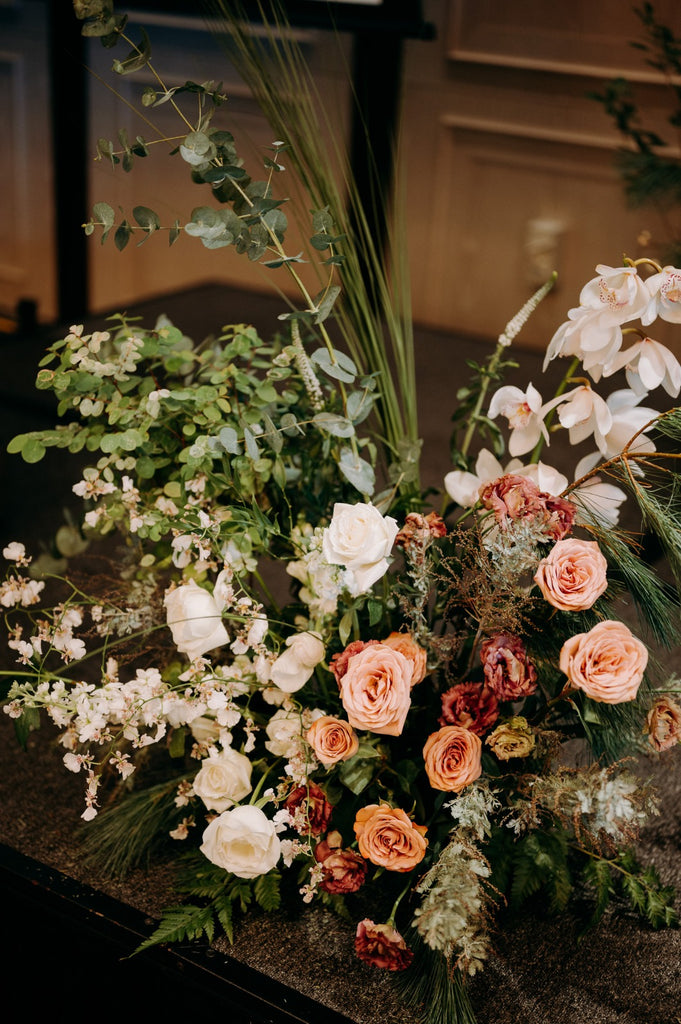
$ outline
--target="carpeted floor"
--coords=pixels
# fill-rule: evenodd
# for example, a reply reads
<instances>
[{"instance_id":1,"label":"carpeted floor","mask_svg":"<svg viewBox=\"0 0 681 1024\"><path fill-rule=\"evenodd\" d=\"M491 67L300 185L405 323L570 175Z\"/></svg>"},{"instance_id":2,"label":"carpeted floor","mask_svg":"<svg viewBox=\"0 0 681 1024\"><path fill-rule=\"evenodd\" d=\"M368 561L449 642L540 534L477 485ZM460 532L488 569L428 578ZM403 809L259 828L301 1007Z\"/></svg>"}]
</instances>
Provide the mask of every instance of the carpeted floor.
<instances>
[{"instance_id":1,"label":"carpeted floor","mask_svg":"<svg viewBox=\"0 0 681 1024\"><path fill-rule=\"evenodd\" d=\"M553 921L539 911L497 935L496 950L484 974L473 980L471 993L479 1024L679 1024L681 1020L681 932L654 932L630 917L608 917L579 943L579 923L572 915ZM185 983L197 1012L220 1003L220 976L232 970L225 955L286 985L313 1001L304 1008L280 1004L280 1011L299 1014L283 1019L314 1024L343 1019L354 1024L411 1024L391 989L390 978L355 961L351 954L352 929L322 910L308 907L295 918L251 918L238 933L234 947L216 942L217 1003L209 1003L205 978L197 991ZM93 875L80 863L73 837L81 809L81 779L65 773L48 729L31 736L32 756L19 755L7 716L0 716L1 844L83 884L150 918L168 903L167 873L138 874L119 884ZM31 387L48 332L41 337L1 339L6 354L4 379L0 383L0 482L0 541L22 540L30 547L51 535L65 508L79 509L70 489L78 474L71 458L54 456L34 467L3 451L13 434L53 423L54 408ZM458 388L465 381L465 360L483 358L489 347L475 339L455 338L431 330L417 330L417 372L423 440L422 485L439 487L448 468L449 418ZM9 902L23 922L15 931L6 916L2 948L7 979L38 951L82 981L73 958L69 969L70 943L87 962L90 976L116 986L139 985L139 970L100 940L84 952L77 943L77 923L64 928L64 942L45 951L43 937L47 911L41 902L24 911L10 896L12 876L0 855L0 872ZM162 311L197 340L229 321L252 322L266 335L277 325L278 301L255 294L235 294L213 285L182 295L168 296L143 304L134 311L151 320ZM644 776L652 775L659 789L663 812L644 833L640 851L657 867L664 881L681 889L681 747L663 757L642 759L638 766ZM552 363L545 386L541 382L541 361L536 353L516 350L519 367L508 377L511 384L533 382L548 396L564 368ZM261 1024L278 1019L239 1008L226 984L223 997L230 1024ZM122 1005L106 996L92 1010L100 1022L119 1020ZM176 963L164 985L179 1008L183 989L182 973ZM566 471L570 464L570 452L555 444L546 459ZM67 1021L87 1008L55 1010L51 1019ZM677 668L677 649L664 655L670 670ZM158 983L158 967L148 960L149 980ZM52 990L40 1006L58 1006ZM101 318L93 318L87 328L98 326Z\"/></svg>"}]
</instances>

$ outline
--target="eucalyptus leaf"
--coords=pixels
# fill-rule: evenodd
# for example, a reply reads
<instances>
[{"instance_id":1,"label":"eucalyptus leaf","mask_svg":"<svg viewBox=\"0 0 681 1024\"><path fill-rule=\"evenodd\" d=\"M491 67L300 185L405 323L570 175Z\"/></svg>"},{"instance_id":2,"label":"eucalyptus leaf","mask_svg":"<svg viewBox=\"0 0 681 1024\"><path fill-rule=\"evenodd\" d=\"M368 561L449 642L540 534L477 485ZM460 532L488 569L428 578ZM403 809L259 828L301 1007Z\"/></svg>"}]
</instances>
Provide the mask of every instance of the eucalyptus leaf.
<instances>
[{"instance_id":1,"label":"eucalyptus leaf","mask_svg":"<svg viewBox=\"0 0 681 1024\"><path fill-rule=\"evenodd\" d=\"M326 375L346 383L353 383L358 373L355 363L350 357L334 349L332 356L326 348L320 348L311 354L310 358Z\"/></svg>"},{"instance_id":2,"label":"eucalyptus leaf","mask_svg":"<svg viewBox=\"0 0 681 1024\"><path fill-rule=\"evenodd\" d=\"M337 414L325 412L317 413L313 418L313 421L317 427L337 437L347 438L353 436L355 432L352 422L346 418Z\"/></svg>"},{"instance_id":3,"label":"eucalyptus leaf","mask_svg":"<svg viewBox=\"0 0 681 1024\"><path fill-rule=\"evenodd\" d=\"M371 496L375 488L375 474L372 465L353 452L351 448L347 447L342 450L339 462L339 468L348 481L363 495Z\"/></svg>"}]
</instances>

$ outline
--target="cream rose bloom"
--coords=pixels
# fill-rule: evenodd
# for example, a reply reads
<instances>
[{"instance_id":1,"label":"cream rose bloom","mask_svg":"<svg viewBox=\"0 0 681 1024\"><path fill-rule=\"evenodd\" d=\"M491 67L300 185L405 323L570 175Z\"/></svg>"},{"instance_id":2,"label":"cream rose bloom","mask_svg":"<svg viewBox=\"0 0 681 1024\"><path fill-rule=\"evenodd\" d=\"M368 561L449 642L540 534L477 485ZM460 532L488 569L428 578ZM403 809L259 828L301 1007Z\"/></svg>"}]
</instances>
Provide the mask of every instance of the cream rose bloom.
<instances>
[{"instance_id":1,"label":"cream rose bloom","mask_svg":"<svg viewBox=\"0 0 681 1024\"><path fill-rule=\"evenodd\" d=\"M572 686L583 691L594 701L615 704L635 699L649 658L645 645L633 635L626 625L618 621L606 620L599 623L588 632L576 635L565 642L560 654L560 668L567 676Z\"/></svg>"},{"instance_id":2,"label":"cream rose bloom","mask_svg":"<svg viewBox=\"0 0 681 1024\"><path fill-rule=\"evenodd\" d=\"M166 592L164 601L167 617L167 623L171 631L173 640L179 651L193 660L229 641L229 637L221 619L221 614L226 602L221 592L223 572L217 577L213 595L192 580Z\"/></svg>"},{"instance_id":3,"label":"cream rose bloom","mask_svg":"<svg viewBox=\"0 0 681 1024\"><path fill-rule=\"evenodd\" d=\"M401 734L411 701L412 662L398 651L382 643L370 644L349 659L347 669L340 682L341 700L351 725L358 729L365 730L380 734L397 736Z\"/></svg>"},{"instance_id":4,"label":"cream rose bloom","mask_svg":"<svg viewBox=\"0 0 681 1024\"><path fill-rule=\"evenodd\" d=\"M265 730L268 738L265 742L265 747L276 757L283 757L289 759L298 753L301 747L302 731L301 717L298 712L279 709L272 716L267 723Z\"/></svg>"},{"instance_id":5,"label":"cream rose bloom","mask_svg":"<svg viewBox=\"0 0 681 1024\"><path fill-rule=\"evenodd\" d=\"M218 753L211 753L203 762L193 782L193 789L203 802L207 809L219 812L225 811L241 800L251 792L251 778L252 764L248 757L229 747Z\"/></svg>"},{"instance_id":6,"label":"cream rose bloom","mask_svg":"<svg viewBox=\"0 0 681 1024\"><path fill-rule=\"evenodd\" d=\"M286 649L272 664L270 675L271 682L281 690L287 693L296 692L308 681L317 665L323 660L325 651L324 645L318 634L308 631L290 635L286 641Z\"/></svg>"},{"instance_id":7,"label":"cream rose bloom","mask_svg":"<svg viewBox=\"0 0 681 1024\"><path fill-rule=\"evenodd\" d=\"M355 596L368 591L371 587L387 570L389 556L399 529L395 518L382 516L374 505L363 503L351 504L335 503L331 523L323 532L322 547L323 555L328 563L343 566L352 573L354 585L352 589Z\"/></svg>"},{"instance_id":8,"label":"cream rose bloom","mask_svg":"<svg viewBox=\"0 0 681 1024\"><path fill-rule=\"evenodd\" d=\"M579 611L589 609L607 588L607 562L596 542L571 538L557 541L547 557L540 562L534 578L546 601L557 609L565 611Z\"/></svg>"},{"instance_id":9,"label":"cream rose bloom","mask_svg":"<svg viewBox=\"0 0 681 1024\"><path fill-rule=\"evenodd\" d=\"M238 877L249 879L264 875L277 865L281 851L281 844L274 825L259 808L251 805L244 805L225 811L212 821L204 831L201 852L213 863Z\"/></svg>"}]
</instances>

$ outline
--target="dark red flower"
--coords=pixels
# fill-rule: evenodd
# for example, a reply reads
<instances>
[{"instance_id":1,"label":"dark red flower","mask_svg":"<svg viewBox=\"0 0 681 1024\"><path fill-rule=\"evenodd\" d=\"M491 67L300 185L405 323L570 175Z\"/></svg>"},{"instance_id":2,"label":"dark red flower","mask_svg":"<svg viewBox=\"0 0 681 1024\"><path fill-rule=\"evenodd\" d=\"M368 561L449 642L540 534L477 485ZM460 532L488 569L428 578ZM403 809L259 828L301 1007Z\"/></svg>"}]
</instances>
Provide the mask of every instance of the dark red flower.
<instances>
[{"instance_id":1,"label":"dark red flower","mask_svg":"<svg viewBox=\"0 0 681 1024\"><path fill-rule=\"evenodd\" d=\"M347 670L349 659L363 650L370 645L378 643L377 639L367 641L357 640L352 642L346 647L344 651L334 654L330 660L329 667L333 673L339 686L341 681Z\"/></svg>"},{"instance_id":2,"label":"dark red flower","mask_svg":"<svg viewBox=\"0 0 681 1024\"><path fill-rule=\"evenodd\" d=\"M364 883L367 871L367 862L357 853L349 849L342 849L342 838L339 832L333 831L327 835L326 839L318 843L314 852L315 858L322 866L324 870L324 877L319 887L330 894L345 894L357 892Z\"/></svg>"},{"instance_id":3,"label":"dark red flower","mask_svg":"<svg viewBox=\"0 0 681 1024\"><path fill-rule=\"evenodd\" d=\"M519 638L505 633L501 633L484 641L481 647L481 659L486 682L500 701L516 701L534 693L537 686L537 675L535 667L528 658L524 644Z\"/></svg>"},{"instance_id":4,"label":"dark red flower","mask_svg":"<svg viewBox=\"0 0 681 1024\"><path fill-rule=\"evenodd\" d=\"M309 781L306 785L301 785L292 790L285 802L285 806L292 816L293 826L300 834L318 836L326 831L334 808L327 800L324 793L319 786Z\"/></svg>"},{"instance_id":5,"label":"dark red flower","mask_svg":"<svg viewBox=\"0 0 681 1024\"><path fill-rule=\"evenodd\" d=\"M376 924L368 918L358 923L355 940L355 950L359 958L367 964L392 971L398 971L406 969L412 962L414 954L406 945L405 941L398 931L388 924Z\"/></svg>"},{"instance_id":6,"label":"dark red flower","mask_svg":"<svg viewBox=\"0 0 681 1024\"><path fill-rule=\"evenodd\" d=\"M441 695L442 714L439 720L441 725L459 725L477 734L481 735L495 723L499 713L497 696L486 683L464 682L455 685Z\"/></svg>"}]
</instances>

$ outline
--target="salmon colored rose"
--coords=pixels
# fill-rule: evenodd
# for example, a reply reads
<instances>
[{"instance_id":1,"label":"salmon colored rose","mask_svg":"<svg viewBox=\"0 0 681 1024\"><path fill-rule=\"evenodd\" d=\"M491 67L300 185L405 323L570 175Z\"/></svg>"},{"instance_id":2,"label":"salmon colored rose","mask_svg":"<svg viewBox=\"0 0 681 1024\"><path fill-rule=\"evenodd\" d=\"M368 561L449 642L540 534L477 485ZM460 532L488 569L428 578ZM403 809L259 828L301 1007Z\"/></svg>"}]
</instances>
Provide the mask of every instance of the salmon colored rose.
<instances>
[{"instance_id":1,"label":"salmon colored rose","mask_svg":"<svg viewBox=\"0 0 681 1024\"><path fill-rule=\"evenodd\" d=\"M306 734L306 738L318 760L327 768L341 761L347 760L357 752L359 745L358 737L349 723L331 716L323 716L315 720Z\"/></svg>"},{"instance_id":2,"label":"salmon colored rose","mask_svg":"<svg viewBox=\"0 0 681 1024\"><path fill-rule=\"evenodd\" d=\"M478 735L467 729L456 725L447 725L429 736L423 749L426 771L431 787L446 792L459 792L482 775L481 760L482 744Z\"/></svg>"},{"instance_id":3,"label":"salmon colored rose","mask_svg":"<svg viewBox=\"0 0 681 1024\"><path fill-rule=\"evenodd\" d=\"M354 829L361 855L374 864L392 871L405 872L411 871L424 857L428 843L425 834L427 830L426 826L416 825L403 810L385 805L372 804L360 809L357 813L354 825Z\"/></svg>"},{"instance_id":4,"label":"salmon colored rose","mask_svg":"<svg viewBox=\"0 0 681 1024\"><path fill-rule=\"evenodd\" d=\"M681 741L681 708L677 702L666 696L662 696L656 699L647 716L644 730L648 735L648 740L653 749L659 752L669 749Z\"/></svg>"},{"instance_id":5,"label":"salmon colored rose","mask_svg":"<svg viewBox=\"0 0 681 1024\"><path fill-rule=\"evenodd\" d=\"M540 562L534 578L546 601L557 609L565 611L579 611L591 608L595 602L607 589L607 562L596 542L576 539L565 539L557 542L551 550L548 556Z\"/></svg>"},{"instance_id":6,"label":"salmon colored rose","mask_svg":"<svg viewBox=\"0 0 681 1024\"><path fill-rule=\"evenodd\" d=\"M402 653L412 664L412 675L411 686L415 685L423 681L427 673L427 651L419 645L410 634L396 631L390 633L388 637L384 639L382 643Z\"/></svg>"},{"instance_id":7,"label":"salmon colored rose","mask_svg":"<svg viewBox=\"0 0 681 1024\"><path fill-rule=\"evenodd\" d=\"M384 644L378 643L367 647L349 659L347 669L340 682L341 700L351 725L357 729L368 730L378 734L397 736L401 734L411 701L412 664L403 654Z\"/></svg>"},{"instance_id":8,"label":"salmon colored rose","mask_svg":"<svg viewBox=\"0 0 681 1024\"><path fill-rule=\"evenodd\" d=\"M560 654L560 670L566 674L571 685L581 690L594 701L615 704L635 699L647 665L648 653L643 643L634 636L625 624L610 619L599 623L588 632L576 635L565 642Z\"/></svg>"}]
</instances>

